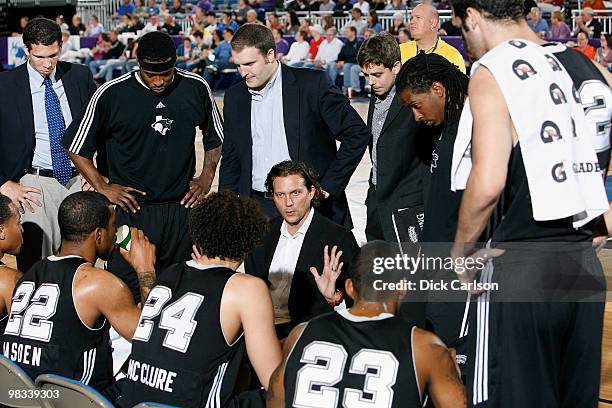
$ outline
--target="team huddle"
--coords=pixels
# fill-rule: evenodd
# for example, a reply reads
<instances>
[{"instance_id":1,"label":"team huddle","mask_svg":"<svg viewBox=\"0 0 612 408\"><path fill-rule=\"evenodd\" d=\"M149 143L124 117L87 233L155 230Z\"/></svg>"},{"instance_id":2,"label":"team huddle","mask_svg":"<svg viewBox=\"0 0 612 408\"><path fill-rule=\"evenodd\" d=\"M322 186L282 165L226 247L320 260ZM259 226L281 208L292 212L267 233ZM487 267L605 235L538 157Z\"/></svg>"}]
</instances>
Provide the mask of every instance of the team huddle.
<instances>
[{"instance_id":1,"label":"team huddle","mask_svg":"<svg viewBox=\"0 0 612 408\"><path fill-rule=\"evenodd\" d=\"M133 407L144 401L183 407L545 407L597 407L606 283L594 248L612 234L612 220L602 178L609 166L612 98L607 76L577 52L539 39L527 26L519 0L480 1L458 0L451 3L474 63L470 78L435 49L418 51L406 61L393 37L383 33L367 39L356 57L374 92L366 126L346 98L321 71L288 67L277 61L274 37L267 27L248 23L237 30L231 44L233 60L244 80L226 92L223 119L206 80L175 67L176 49L171 37L157 31L139 39L137 70L90 89L86 73L81 91L82 109L70 114L71 83L82 73L79 66L57 64L55 53L61 44L60 30L51 20L35 19L23 30L30 63L5 75L29 79L33 100L45 107L44 131L51 148L40 153L40 124L35 114L33 154L13 174L0 170L0 253L21 256L31 252L28 227L41 213L50 220L42 247L51 247L20 272L0 262L0 337L2 354L23 369L32 380L42 374L57 374L89 385L118 407ZM485 259L478 266L419 276L429 279L457 279L461 286L453 298L405 289L406 270L381 266L380 259L448 257L455 266L466 259ZM360 248L350 230L352 223L344 189L369 144L373 164L367 200L367 243ZM127 358L114 368L111 329L132 345ZM196 178L195 128L202 130L204 161ZM219 164L219 192L209 192ZM129 225L129 237L122 234L117 244L117 229ZM0 116L12 109L0 102Z\"/></svg>"}]
</instances>

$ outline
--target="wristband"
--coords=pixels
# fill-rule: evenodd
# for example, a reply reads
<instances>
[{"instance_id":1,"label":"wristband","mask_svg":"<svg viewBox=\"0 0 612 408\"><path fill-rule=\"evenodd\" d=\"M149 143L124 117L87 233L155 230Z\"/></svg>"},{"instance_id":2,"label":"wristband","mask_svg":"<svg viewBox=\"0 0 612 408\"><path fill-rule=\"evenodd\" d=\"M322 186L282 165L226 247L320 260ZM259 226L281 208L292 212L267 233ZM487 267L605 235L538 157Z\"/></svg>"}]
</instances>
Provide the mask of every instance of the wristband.
<instances>
[{"instance_id":1,"label":"wristband","mask_svg":"<svg viewBox=\"0 0 612 408\"><path fill-rule=\"evenodd\" d=\"M328 305L332 307L335 307L341 304L343 300L344 296L344 294L342 290L338 289L336 289L335 294L339 294L339 298L337 300L333 301L327 301Z\"/></svg>"}]
</instances>

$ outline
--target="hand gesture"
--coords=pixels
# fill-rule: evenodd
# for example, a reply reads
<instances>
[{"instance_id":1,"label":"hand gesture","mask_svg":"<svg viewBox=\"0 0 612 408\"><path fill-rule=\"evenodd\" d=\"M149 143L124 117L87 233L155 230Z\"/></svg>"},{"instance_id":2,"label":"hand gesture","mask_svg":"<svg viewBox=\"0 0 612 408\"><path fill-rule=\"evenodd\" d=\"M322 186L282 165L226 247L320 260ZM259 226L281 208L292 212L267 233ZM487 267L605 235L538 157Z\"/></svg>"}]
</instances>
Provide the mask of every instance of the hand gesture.
<instances>
[{"instance_id":1,"label":"hand gesture","mask_svg":"<svg viewBox=\"0 0 612 408\"><path fill-rule=\"evenodd\" d=\"M42 194L41 190L32 187L24 186L18 183L9 180L0 187L0 193L10 198L14 205L18 208L21 213L24 213L24 207L29 209L30 213L34 213L35 211L31 204L32 203L42 208L42 203L29 193Z\"/></svg>"},{"instance_id":2,"label":"hand gesture","mask_svg":"<svg viewBox=\"0 0 612 408\"><path fill-rule=\"evenodd\" d=\"M136 272L150 272L155 270L156 252L155 245L149 241L145 234L140 230L134 227L130 228L131 237L130 252L120 247L119 246L119 251L126 261L133 267Z\"/></svg>"},{"instance_id":3,"label":"hand gesture","mask_svg":"<svg viewBox=\"0 0 612 408\"><path fill-rule=\"evenodd\" d=\"M142 195L146 195L146 193L134 188L110 183L112 184L107 184L98 191L105 196L111 203L120 206L125 211L136 213L140 208L138 201L135 198L132 193L136 193Z\"/></svg>"},{"instance_id":4,"label":"hand gesture","mask_svg":"<svg viewBox=\"0 0 612 408\"><path fill-rule=\"evenodd\" d=\"M191 181L188 192L185 195L181 201L180 204L188 208L192 208L207 195L210 189L212 182L209 178L203 177L198 177Z\"/></svg>"},{"instance_id":5,"label":"hand gesture","mask_svg":"<svg viewBox=\"0 0 612 408\"><path fill-rule=\"evenodd\" d=\"M310 267L310 271L314 278L320 292L328 302L333 302L336 289L336 281L340 274L343 266L343 262L339 262L343 252L341 251L337 251L337 246L333 246L330 253L328 245L326 245L323 250L324 262L323 271L320 275L315 267Z\"/></svg>"}]
</instances>

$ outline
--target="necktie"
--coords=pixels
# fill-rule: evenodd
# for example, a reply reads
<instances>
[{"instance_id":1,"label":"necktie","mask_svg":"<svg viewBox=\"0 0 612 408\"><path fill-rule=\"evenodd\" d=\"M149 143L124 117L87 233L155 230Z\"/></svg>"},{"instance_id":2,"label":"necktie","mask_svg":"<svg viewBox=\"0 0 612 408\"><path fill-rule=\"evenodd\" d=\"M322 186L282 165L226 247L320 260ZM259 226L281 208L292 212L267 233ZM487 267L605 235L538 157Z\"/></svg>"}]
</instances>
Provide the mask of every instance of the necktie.
<instances>
[{"instance_id":1,"label":"necktie","mask_svg":"<svg viewBox=\"0 0 612 408\"><path fill-rule=\"evenodd\" d=\"M59 99L52 87L52 83L50 77L45 77L44 81L45 89L45 107L47 119L53 171L54 176L60 184L66 186L71 178L72 172L70 159L61 145L61 138L65 129L65 122L61 111L61 107Z\"/></svg>"}]
</instances>

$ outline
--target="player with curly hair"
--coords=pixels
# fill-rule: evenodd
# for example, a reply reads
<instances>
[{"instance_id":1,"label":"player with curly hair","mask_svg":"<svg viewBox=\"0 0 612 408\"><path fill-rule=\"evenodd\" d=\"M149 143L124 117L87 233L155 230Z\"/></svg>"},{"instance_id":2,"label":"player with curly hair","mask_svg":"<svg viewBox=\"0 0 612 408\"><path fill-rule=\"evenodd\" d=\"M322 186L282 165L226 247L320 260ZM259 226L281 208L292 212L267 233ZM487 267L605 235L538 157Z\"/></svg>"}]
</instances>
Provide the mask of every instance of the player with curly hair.
<instances>
[{"instance_id":1,"label":"player with curly hair","mask_svg":"<svg viewBox=\"0 0 612 408\"><path fill-rule=\"evenodd\" d=\"M4 332L4 327L6 324L7 311L10 310L12 295L16 283L22 275L19 271L5 265L2 261L4 254L17 255L23 243L23 230L20 223L20 210L12 203L10 198L4 195L0 194L0 333Z\"/></svg>"},{"instance_id":2,"label":"player with curly hair","mask_svg":"<svg viewBox=\"0 0 612 408\"><path fill-rule=\"evenodd\" d=\"M220 192L207 197L190 212L189 231L194 244L194 253L191 261L180 263L161 271L156 285L150 293L144 306L138 327L132 341L132 353L128 365L128 378L120 406L130 407L145 401L188 407L215 406L226 406L232 395L245 345L250 361L261 384L267 385L273 371L281 360L281 349L274 330L272 302L266 284L259 278L236 272L246 255L259 242L267 227L267 222L255 201L237 196L229 192Z\"/></svg>"}]
</instances>

